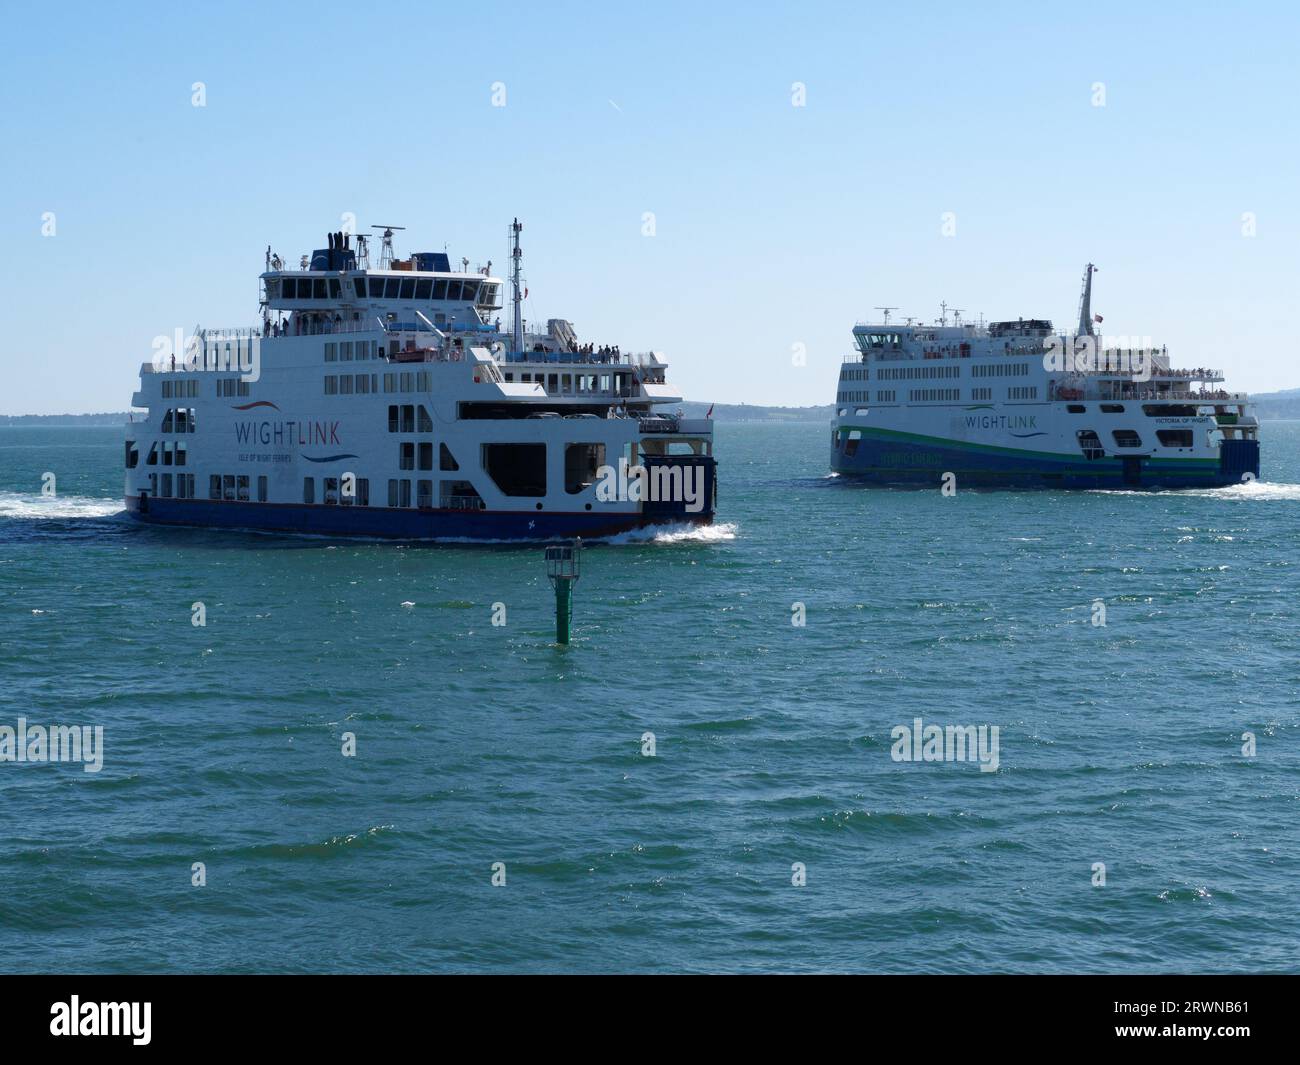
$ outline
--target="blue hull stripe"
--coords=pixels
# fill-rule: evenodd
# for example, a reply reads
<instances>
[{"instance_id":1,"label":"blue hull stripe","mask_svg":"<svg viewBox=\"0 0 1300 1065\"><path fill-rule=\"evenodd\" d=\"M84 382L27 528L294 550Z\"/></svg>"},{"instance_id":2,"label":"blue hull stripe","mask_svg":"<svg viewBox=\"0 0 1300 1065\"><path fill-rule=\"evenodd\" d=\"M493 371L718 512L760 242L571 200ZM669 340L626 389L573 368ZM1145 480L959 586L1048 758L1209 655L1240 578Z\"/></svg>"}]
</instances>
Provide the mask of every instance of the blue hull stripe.
<instances>
[{"instance_id":1,"label":"blue hull stripe","mask_svg":"<svg viewBox=\"0 0 1300 1065\"><path fill-rule=\"evenodd\" d=\"M1258 453L1235 455L1233 464L1192 460L1108 457L1089 461L1079 456L1032 451L1017 453L1016 449L969 447L958 443L948 446L933 438L867 435L871 430L862 431L855 454L847 455L845 438L831 452L831 470L844 476L878 484L938 486L945 471L955 474L958 487L1125 488L1158 488L1219 487L1241 483L1243 471L1258 475Z\"/></svg>"},{"instance_id":2,"label":"blue hull stripe","mask_svg":"<svg viewBox=\"0 0 1300 1065\"><path fill-rule=\"evenodd\" d=\"M296 504L278 504L214 500L149 498L144 510L138 497L125 498L126 510L138 520L160 524L415 540L428 539L506 541L610 536L655 524L710 523L714 514L707 510L694 514L658 515L569 512L502 512Z\"/></svg>"}]
</instances>

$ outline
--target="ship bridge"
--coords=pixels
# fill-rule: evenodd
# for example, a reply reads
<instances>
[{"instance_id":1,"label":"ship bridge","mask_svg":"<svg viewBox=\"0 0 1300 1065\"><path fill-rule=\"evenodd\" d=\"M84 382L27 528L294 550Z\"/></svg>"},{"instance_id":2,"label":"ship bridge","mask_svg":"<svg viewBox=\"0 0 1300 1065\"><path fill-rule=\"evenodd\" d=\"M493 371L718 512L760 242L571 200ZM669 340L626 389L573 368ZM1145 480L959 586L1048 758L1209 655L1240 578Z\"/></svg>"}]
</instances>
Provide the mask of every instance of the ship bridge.
<instances>
[{"instance_id":1,"label":"ship bridge","mask_svg":"<svg viewBox=\"0 0 1300 1065\"><path fill-rule=\"evenodd\" d=\"M465 259L460 270L453 269L446 252L415 252L405 259L396 258L392 251L392 229L387 227L378 268L371 268L365 235L358 237L359 249L353 249L350 233L329 233L327 247L302 256L299 270L289 269L281 258L267 250L267 268L261 275L265 331L272 336L340 331L345 323L370 321L379 318L389 321L416 321L421 317L440 330L482 330L502 305L503 280L491 275L491 263L471 271Z\"/></svg>"}]
</instances>

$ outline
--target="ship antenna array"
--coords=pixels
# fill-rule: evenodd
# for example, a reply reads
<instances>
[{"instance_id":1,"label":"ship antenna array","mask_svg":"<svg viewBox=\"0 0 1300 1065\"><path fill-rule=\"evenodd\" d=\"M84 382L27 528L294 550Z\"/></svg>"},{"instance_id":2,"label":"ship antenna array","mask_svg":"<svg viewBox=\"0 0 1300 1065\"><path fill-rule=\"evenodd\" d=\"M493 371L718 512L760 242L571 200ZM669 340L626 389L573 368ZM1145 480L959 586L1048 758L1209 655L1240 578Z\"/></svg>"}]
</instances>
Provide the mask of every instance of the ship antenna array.
<instances>
[{"instance_id":1,"label":"ship antenna array","mask_svg":"<svg viewBox=\"0 0 1300 1065\"><path fill-rule=\"evenodd\" d=\"M878 306L873 309L875 309L883 312L883 324L887 325L889 322L889 318L890 312L899 309L895 306L884 307Z\"/></svg>"},{"instance_id":2,"label":"ship antenna array","mask_svg":"<svg viewBox=\"0 0 1300 1065\"><path fill-rule=\"evenodd\" d=\"M952 308L952 312L954 317L954 325L961 325L961 319L962 309Z\"/></svg>"},{"instance_id":3,"label":"ship antenna array","mask_svg":"<svg viewBox=\"0 0 1300 1065\"><path fill-rule=\"evenodd\" d=\"M369 228L382 230L382 245L379 269L389 269L394 257L392 240L394 231L400 231L406 228L402 226L373 225Z\"/></svg>"},{"instance_id":4,"label":"ship antenna array","mask_svg":"<svg viewBox=\"0 0 1300 1065\"><path fill-rule=\"evenodd\" d=\"M523 348L522 307L521 282L522 252L520 244L520 234L522 227L516 216L511 227L512 284L513 298L513 343L516 352L521 352Z\"/></svg>"}]
</instances>

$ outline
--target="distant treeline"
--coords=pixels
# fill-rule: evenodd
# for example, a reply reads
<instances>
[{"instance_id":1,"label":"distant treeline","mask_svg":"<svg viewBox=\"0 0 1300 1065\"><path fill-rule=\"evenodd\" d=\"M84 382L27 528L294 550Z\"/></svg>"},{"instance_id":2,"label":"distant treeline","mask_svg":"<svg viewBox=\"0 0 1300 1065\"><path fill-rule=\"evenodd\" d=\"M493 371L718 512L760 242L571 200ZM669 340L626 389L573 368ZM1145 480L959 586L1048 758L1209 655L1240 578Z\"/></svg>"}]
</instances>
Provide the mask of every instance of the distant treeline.
<instances>
[{"instance_id":1,"label":"distant treeline","mask_svg":"<svg viewBox=\"0 0 1300 1065\"><path fill-rule=\"evenodd\" d=\"M686 417L703 417L712 405L714 420L721 422L755 422L828 423L833 413L833 405L802 407L777 407L740 404L732 404L697 402L684 402L680 405Z\"/></svg>"},{"instance_id":2,"label":"distant treeline","mask_svg":"<svg viewBox=\"0 0 1300 1065\"><path fill-rule=\"evenodd\" d=\"M1256 407L1256 414L1262 420L1281 420L1300 419L1300 389L1290 389L1282 391L1255 395L1251 397Z\"/></svg>"},{"instance_id":3,"label":"distant treeline","mask_svg":"<svg viewBox=\"0 0 1300 1065\"><path fill-rule=\"evenodd\" d=\"M129 417L127 412L116 412L112 413L41 415L0 415L0 425L23 426L75 426L82 427L105 426L116 426L125 424Z\"/></svg>"}]
</instances>

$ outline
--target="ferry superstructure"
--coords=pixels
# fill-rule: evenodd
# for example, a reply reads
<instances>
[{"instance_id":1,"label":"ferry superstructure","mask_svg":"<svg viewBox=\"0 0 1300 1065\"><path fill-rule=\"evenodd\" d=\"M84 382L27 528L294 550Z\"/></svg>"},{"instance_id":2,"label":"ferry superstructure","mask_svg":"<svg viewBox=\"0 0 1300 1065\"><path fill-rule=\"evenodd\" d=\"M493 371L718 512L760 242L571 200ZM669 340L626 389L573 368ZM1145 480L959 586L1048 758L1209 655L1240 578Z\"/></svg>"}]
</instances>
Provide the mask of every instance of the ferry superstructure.
<instances>
[{"instance_id":1,"label":"ferry superstructure","mask_svg":"<svg viewBox=\"0 0 1300 1065\"><path fill-rule=\"evenodd\" d=\"M125 502L130 515L152 523L416 539L519 540L609 536L648 525L712 522L716 503L712 420L660 409L681 402L659 353L629 354L612 345L582 344L568 320L550 319L544 332L527 328L522 315L520 222L511 226L513 326L499 323L506 283L487 267L453 269L447 253L416 253L398 260L392 246L394 227L384 227L378 265L372 269L368 237L339 232L292 270L267 248L258 326L233 330L199 329L188 342L142 365L125 447Z\"/></svg>"},{"instance_id":2,"label":"ferry superstructure","mask_svg":"<svg viewBox=\"0 0 1300 1065\"><path fill-rule=\"evenodd\" d=\"M1029 319L976 324L950 321L947 309L936 324L890 322L888 310L879 324L859 324L852 330L857 350L842 363L832 427L830 468L837 474L874 484L938 486L949 472L960 487L1169 489L1230 486L1259 476L1258 422L1246 394L1222 390L1223 372L1207 368L1183 369L1172 364L1166 347L1113 345L1095 333L1091 299L1094 266L1088 264L1084 277L1077 330L1058 334L1047 319Z\"/></svg>"}]
</instances>

